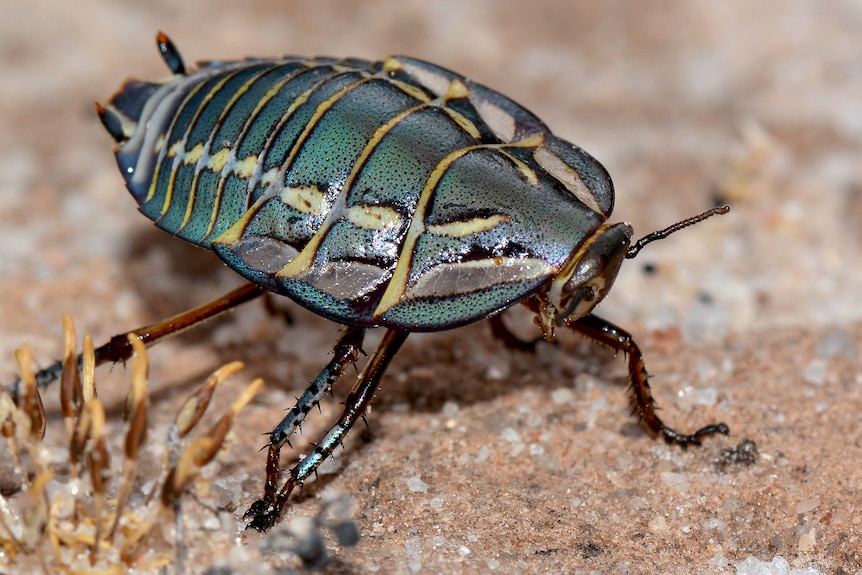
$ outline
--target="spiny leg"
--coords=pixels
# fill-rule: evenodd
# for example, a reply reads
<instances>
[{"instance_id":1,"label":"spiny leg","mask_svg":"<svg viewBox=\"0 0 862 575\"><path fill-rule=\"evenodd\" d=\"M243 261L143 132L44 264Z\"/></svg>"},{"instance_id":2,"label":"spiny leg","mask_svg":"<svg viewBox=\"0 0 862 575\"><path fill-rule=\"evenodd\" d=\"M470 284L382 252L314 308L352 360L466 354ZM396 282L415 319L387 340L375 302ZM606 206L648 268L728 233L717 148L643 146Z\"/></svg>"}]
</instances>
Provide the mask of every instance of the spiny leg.
<instances>
[{"instance_id":1,"label":"spiny leg","mask_svg":"<svg viewBox=\"0 0 862 575\"><path fill-rule=\"evenodd\" d=\"M264 498L253 503L244 516L252 518L248 526L260 530L266 530L273 526L278 519L289 497L296 486L300 486L343 441L355 423L364 416L389 363L408 336L408 332L390 329L385 334L379 346L369 360L347 398L343 412L337 422L314 448L312 452L300 460L289 472L289 476L280 491L276 495L274 483L270 489L272 471L278 472L278 446L271 441L267 464L267 485ZM284 420L273 433L273 438L284 423Z\"/></svg>"},{"instance_id":2,"label":"spiny leg","mask_svg":"<svg viewBox=\"0 0 862 575\"><path fill-rule=\"evenodd\" d=\"M264 289L254 284L248 283L210 302L157 323L146 326L121 334L113 336L108 342L95 350L95 364L114 363L129 359L133 353L132 347L128 340L128 335L133 332L148 347L167 337L177 334L261 295L266 293ZM63 368L63 361L59 360L35 374L37 385L43 388L60 378ZM9 387L11 393L16 397L20 382L20 378ZM83 360L80 354L76 359L80 370Z\"/></svg>"},{"instance_id":3,"label":"spiny leg","mask_svg":"<svg viewBox=\"0 0 862 575\"><path fill-rule=\"evenodd\" d=\"M355 364L362 352L361 348L365 332L364 328L347 327L334 349L332 359L298 399L295 405L270 434L268 449L264 495L264 501L275 501L277 492L280 458L280 450L285 443L290 444L289 439L302 423L313 407L317 406L326 394L331 392L332 387L348 365Z\"/></svg>"},{"instance_id":4,"label":"spiny leg","mask_svg":"<svg viewBox=\"0 0 862 575\"><path fill-rule=\"evenodd\" d=\"M566 323L567 327L591 339L616 351L623 351L627 358L634 409L643 423L654 433L663 435L667 440L681 445L700 444L700 438L706 435L717 433L727 434L729 430L727 425L723 423L709 425L691 434L680 433L667 426L656 413L657 406L651 392L641 351L628 332L601 318L594 315L587 315L575 321Z\"/></svg>"}]
</instances>

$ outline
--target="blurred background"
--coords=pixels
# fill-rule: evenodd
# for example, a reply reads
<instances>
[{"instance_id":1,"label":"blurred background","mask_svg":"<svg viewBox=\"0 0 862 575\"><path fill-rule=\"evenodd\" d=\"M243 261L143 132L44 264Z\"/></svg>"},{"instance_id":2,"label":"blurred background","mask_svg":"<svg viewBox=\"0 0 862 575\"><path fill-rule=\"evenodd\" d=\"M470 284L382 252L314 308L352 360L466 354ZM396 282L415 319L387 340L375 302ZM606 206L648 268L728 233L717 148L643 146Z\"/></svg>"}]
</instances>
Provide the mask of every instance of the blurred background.
<instances>
[{"instance_id":1,"label":"blurred background","mask_svg":"<svg viewBox=\"0 0 862 575\"><path fill-rule=\"evenodd\" d=\"M589 572L731 573L748 555L767 562L780 555L794 567L862 573L862 473L862 399L859 352L862 321L862 3L855 1L668 2L442 1L129 2L9 2L0 23L0 379L11 379L16 371L12 350L28 342L43 365L61 353L60 319L65 313L98 341L214 298L240 282L213 255L168 237L138 213L113 162L112 142L95 117L93 102L106 102L126 77L152 78L167 75L153 39L159 29L171 37L187 62L285 54L353 56L375 60L398 53L429 60L500 91L532 110L558 134L585 148L605 165L617 185L615 220L629 220L639 237L725 201L733 211L654 244L624 266L615 288L597 312L631 331L643 348L663 417L687 429L721 418L731 425L731 437L708 440L702 449L677 450L649 437L627 416L623 361L571 337L532 356L502 349L482 324L447 334L414 335L394 363L371 417L368 446L358 441L339 458L339 475L327 475L326 486L355 496L362 542L338 555L338 570L391 572ZM224 320L169 343L151 355L155 398L171 410L192 381L229 359L242 359L267 382L234 449L238 516L254 498L263 478L262 438L326 361L338 328L290 305L292 327L253 303ZM194 540L189 551L201 567L247 560L224 558L234 546L256 551L260 536L230 532L219 552L208 548L219 536ZM755 439L763 456L752 466L722 472L714 462L745 437ZM339 412L335 400L304 431L304 441L314 439ZM289 513L311 514L323 487L314 487ZM530 318L516 312L507 319L518 332L530 334ZM281 559L260 553L261 568L278 569ZM424 489L409 488L406 479L419 476Z\"/></svg>"}]
</instances>

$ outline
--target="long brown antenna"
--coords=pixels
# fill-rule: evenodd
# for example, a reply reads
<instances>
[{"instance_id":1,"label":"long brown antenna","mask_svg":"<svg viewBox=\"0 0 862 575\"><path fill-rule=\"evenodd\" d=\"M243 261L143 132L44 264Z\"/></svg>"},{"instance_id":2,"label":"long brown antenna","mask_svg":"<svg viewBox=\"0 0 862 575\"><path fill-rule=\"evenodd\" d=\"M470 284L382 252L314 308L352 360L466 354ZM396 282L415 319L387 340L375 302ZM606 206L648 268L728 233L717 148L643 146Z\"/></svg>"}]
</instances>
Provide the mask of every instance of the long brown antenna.
<instances>
[{"instance_id":1,"label":"long brown antenna","mask_svg":"<svg viewBox=\"0 0 862 575\"><path fill-rule=\"evenodd\" d=\"M725 214L730 211L729 206L725 205L724 206L716 207L697 215L671 225L661 230L648 234L630 246L624 258L630 259L635 257L641 249L651 242L665 238L673 233L685 228L703 221L713 216Z\"/></svg>"}]
</instances>

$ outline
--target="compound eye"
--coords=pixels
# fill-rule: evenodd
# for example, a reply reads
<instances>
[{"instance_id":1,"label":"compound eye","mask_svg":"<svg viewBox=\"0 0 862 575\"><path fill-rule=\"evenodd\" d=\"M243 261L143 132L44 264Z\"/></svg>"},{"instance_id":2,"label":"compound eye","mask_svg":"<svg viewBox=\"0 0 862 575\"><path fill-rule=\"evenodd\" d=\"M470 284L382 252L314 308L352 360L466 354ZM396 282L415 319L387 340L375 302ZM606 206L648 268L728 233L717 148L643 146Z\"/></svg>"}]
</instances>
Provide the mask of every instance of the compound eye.
<instances>
[{"instance_id":1,"label":"compound eye","mask_svg":"<svg viewBox=\"0 0 862 575\"><path fill-rule=\"evenodd\" d=\"M584 255L584 257L579 261L574 274L567 284L567 288L570 293L574 293L583 288L594 284L596 279L604 275L605 271L608 267L608 255L591 252Z\"/></svg>"},{"instance_id":2,"label":"compound eye","mask_svg":"<svg viewBox=\"0 0 862 575\"><path fill-rule=\"evenodd\" d=\"M615 280L631 239L631 228L626 223L602 226L572 254L569 263L553 281L548 294L551 302L557 310L556 323L575 320L586 315L603 299Z\"/></svg>"}]
</instances>

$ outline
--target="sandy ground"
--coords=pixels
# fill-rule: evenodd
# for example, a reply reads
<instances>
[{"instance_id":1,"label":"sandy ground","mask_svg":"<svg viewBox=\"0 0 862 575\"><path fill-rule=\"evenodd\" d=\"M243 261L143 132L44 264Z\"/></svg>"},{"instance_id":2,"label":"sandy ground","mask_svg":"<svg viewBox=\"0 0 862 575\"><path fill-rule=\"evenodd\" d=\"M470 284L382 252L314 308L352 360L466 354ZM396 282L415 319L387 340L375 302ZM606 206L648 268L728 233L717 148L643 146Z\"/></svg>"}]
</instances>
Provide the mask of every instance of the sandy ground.
<instances>
[{"instance_id":1,"label":"sandy ground","mask_svg":"<svg viewBox=\"0 0 862 575\"><path fill-rule=\"evenodd\" d=\"M397 52L431 60L504 92L536 112L559 134L578 143L605 163L618 189L614 220L629 220L640 236L726 200L733 212L649 247L625 268L599 312L630 330L642 347L665 420L685 430L724 420L732 432L685 451L653 439L628 416L623 360L571 336L532 355L503 349L482 323L449 333L412 336L394 362L364 429L288 510L287 517L313 516L329 490L353 496L361 539L354 548L336 549L332 571L343 573L738 573L747 557L830 573L862 573L862 369L859 352L862 329L862 5L859 1L575 2L397 2L131 2L37 0L5 7L0 26L0 379L10 381L16 371L12 350L28 342L43 365L60 354L60 317L66 313L98 342L120 331L147 324L217 296L240 282L213 257L161 232L136 211L112 160L111 142L94 116L93 101L106 101L125 76L157 77L166 73L152 41L157 29L169 33L188 61L288 53L350 55L375 59ZM327 359L339 328L291 305L291 327L255 303L207 327L151 351L152 438L158 434L190 389L221 363L238 358L248 365L243 377L264 376L267 387L243 413L231 451L210 480L219 487L220 521L190 501L186 567L196 573L218 565L237 571L272 572L297 563L256 533L238 531L237 520L260 490L264 461L262 438ZM126 374L120 368L99 373L112 425L118 426ZM300 451L337 416L338 401L331 401L303 429ZM759 459L739 461L730 452L748 438L758 446ZM529 334L530 319L516 312L506 320Z\"/></svg>"}]
</instances>

